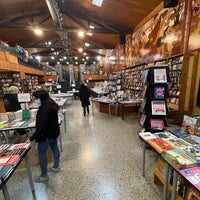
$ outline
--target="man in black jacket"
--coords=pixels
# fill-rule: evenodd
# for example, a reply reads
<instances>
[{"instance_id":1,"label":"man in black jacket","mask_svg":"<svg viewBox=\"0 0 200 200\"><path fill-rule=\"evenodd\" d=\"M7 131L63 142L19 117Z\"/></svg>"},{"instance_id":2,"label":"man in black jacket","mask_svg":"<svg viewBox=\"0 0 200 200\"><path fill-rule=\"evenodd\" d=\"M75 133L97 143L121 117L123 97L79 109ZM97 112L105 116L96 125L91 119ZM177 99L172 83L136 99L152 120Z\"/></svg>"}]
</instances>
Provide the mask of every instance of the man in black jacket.
<instances>
[{"instance_id":1,"label":"man in black jacket","mask_svg":"<svg viewBox=\"0 0 200 200\"><path fill-rule=\"evenodd\" d=\"M57 137L59 136L60 132L59 124L58 119L58 113L59 107L49 96L48 92L44 90L40 90L33 93L34 98L35 97L36 101L40 101L41 103L38 110L36 117L36 130L34 134L30 137L30 141L36 140L34 141L38 142L38 152L39 162L41 170L41 174L40 176L35 178L35 182L44 182L48 180L49 178L47 172L48 171L58 172L59 170L60 154L57 143ZM54 164L51 168L47 170L47 167L48 163L46 155L47 151L49 145L53 153L54 160Z\"/></svg>"}]
</instances>

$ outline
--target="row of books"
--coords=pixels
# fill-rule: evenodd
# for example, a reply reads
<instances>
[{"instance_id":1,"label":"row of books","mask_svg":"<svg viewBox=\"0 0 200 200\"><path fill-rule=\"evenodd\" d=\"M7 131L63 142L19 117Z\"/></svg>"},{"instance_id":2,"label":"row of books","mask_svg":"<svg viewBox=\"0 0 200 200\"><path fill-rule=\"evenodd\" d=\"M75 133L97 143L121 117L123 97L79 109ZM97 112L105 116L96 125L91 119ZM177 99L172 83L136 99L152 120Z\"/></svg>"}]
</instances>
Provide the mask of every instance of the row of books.
<instances>
[{"instance_id":1,"label":"row of books","mask_svg":"<svg viewBox=\"0 0 200 200\"><path fill-rule=\"evenodd\" d=\"M158 132L153 134L149 132L147 132L139 133L139 136L149 144L155 150L160 154L161 154L161 157L177 170L179 170L180 175L181 174L199 190L200 190L200 165L199 167L200 161L200 137L196 136L195 137L195 143L189 143L187 139L185 138L190 138L189 134L183 136L177 137L170 132L169 131L166 131L162 132Z\"/></svg>"},{"instance_id":2,"label":"row of books","mask_svg":"<svg viewBox=\"0 0 200 200\"><path fill-rule=\"evenodd\" d=\"M28 143L20 143L18 144L6 144L0 145L0 166L10 165L14 165L18 162L20 158L30 146L32 144ZM1 174L1 170L0 172Z\"/></svg>"},{"instance_id":3,"label":"row of books","mask_svg":"<svg viewBox=\"0 0 200 200\"><path fill-rule=\"evenodd\" d=\"M8 121L0 122L0 129L5 129L3 130L7 129L11 129L22 128L31 127L35 127L35 120L14 120L10 122Z\"/></svg>"}]
</instances>

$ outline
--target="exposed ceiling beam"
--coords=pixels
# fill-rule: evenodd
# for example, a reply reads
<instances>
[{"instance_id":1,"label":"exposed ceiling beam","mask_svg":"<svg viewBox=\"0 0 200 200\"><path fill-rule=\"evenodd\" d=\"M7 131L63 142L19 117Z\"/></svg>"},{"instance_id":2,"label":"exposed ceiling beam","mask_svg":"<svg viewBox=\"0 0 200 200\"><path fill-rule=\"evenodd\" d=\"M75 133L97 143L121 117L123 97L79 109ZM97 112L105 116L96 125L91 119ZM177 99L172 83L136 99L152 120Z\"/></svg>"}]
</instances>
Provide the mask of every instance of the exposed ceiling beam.
<instances>
[{"instance_id":1,"label":"exposed ceiling beam","mask_svg":"<svg viewBox=\"0 0 200 200\"><path fill-rule=\"evenodd\" d=\"M33 29L35 27L42 29L40 30L49 31L60 31L62 30L70 32L76 32L80 30L80 27L64 26L63 25L63 29L61 29L55 26L49 26L38 24L32 24L34 25L29 24L17 23L19 24L15 23L0 23L0 29L1 27L6 28L23 28L29 30ZM91 30L93 31L91 32L96 33L113 34L117 34L119 33L114 33L111 31L107 30L103 28L95 28Z\"/></svg>"}]
</instances>

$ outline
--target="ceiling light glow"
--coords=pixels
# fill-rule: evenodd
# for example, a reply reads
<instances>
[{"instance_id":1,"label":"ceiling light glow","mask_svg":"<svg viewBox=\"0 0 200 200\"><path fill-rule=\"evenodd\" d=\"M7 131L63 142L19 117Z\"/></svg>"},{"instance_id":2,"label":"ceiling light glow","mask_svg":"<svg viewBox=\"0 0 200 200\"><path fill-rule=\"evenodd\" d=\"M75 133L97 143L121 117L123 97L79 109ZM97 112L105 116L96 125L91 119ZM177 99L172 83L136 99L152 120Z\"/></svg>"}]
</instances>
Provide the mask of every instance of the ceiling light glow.
<instances>
[{"instance_id":1,"label":"ceiling light glow","mask_svg":"<svg viewBox=\"0 0 200 200\"><path fill-rule=\"evenodd\" d=\"M35 29L34 30L35 34L40 35L44 32L40 29L38 28L37 28Z\"/></svg>"}]
</instances>

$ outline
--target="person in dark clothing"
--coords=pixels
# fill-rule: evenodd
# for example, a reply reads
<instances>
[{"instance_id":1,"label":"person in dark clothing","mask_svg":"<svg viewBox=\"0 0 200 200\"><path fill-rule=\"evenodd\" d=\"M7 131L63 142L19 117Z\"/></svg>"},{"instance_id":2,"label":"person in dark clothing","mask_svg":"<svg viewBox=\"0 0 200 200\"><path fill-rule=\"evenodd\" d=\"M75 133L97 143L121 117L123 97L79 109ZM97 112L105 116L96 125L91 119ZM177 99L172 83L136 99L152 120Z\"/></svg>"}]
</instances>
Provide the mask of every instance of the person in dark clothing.
<instances>
[{"instance_id":1,"label":"person in dark clothing","mask_svg":"<svg viewBox=\"0 0 200 200\"><path fill-rule=\"evenodd\" d=\"M89 99L90 95L90 91L88 87L83 83L82 83L79 89L79 95L82 107L83 107L83 113L85 117L86 113L86 109L88 114L89 114L89 109L90 101Z\"/></svg>"},{"instance_id":2,"label":"person in dark clothing","mask_svg":"<svg viewBox=\"0 0 200 200\"><path fill-rule=\"evenodd\" d=\"M14 112L22 109L21 108L19 101L18 103L18 99L17 95L19 91L18 88L19 87L14 86L10 86L8 91L9 93L4 95L4 99L3 99L6 112Z\"/></svg>"},{"instance_id":3,"label":"person in dark clothing","mask_svg":"<svg viewBox=\"0 0 200 200\"><path fill-rule=\"evenodd\" d=\"M44 90L34 91L33 96L37 102L37 104L41 103L41 104L36 115L36 130L34 134L30 137L30 141L31 141L35 140L38 144L38 151L39 163L41 170L41 174L40 176L35 178L35 182L44 182L48 180L49 178L47 172L47 171L58 172L59 170L60 154L57 143L57 139L60 133L60 129L59 125L58 114L59 107L49 96L48 92ZM53 166L49 169L47 169L48 162L46 153L49 145L53 153L54 162Z\"/></svg>"}]
</instances>

